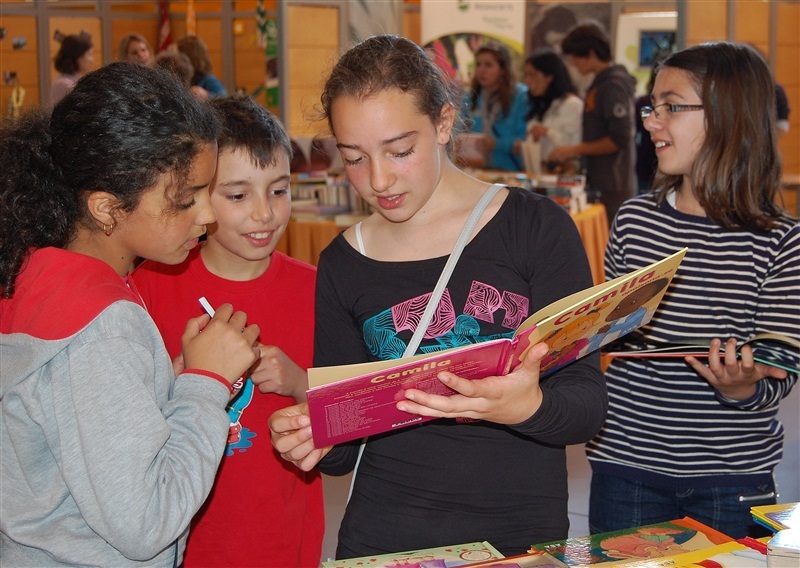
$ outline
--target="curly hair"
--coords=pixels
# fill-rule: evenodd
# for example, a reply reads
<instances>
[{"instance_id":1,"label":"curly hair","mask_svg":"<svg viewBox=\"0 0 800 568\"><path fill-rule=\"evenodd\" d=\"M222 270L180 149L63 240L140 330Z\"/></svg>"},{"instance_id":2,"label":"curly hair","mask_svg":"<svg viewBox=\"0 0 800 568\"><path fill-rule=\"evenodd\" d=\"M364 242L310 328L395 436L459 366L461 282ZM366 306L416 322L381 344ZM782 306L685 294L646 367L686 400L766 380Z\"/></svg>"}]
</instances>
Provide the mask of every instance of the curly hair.
<instances>
[{"instance_id":1,"label":"curly hair","mask_svg":"<svg viewBox=\"0 0 800 568\"><path fill-rule=\"evenodd\" d=\"M198 100L168 72L117 61L86 75L49 115L40 110L31 111L16 121L3 123L0 129L0 160L4 165L0 178L0 289L4 298L13 296L15 281L31 249L49 246L64 247L69 243L79 224L98 231L90 219L84 198L92 191L106 191L116 196L125 212L135 210L143 193L157 183L162 174L170 174L169 197L174 205L180 201L192 161L206 144L216 143L219 127L218 119L208 104Z\"/></svg>"}]
</instances>

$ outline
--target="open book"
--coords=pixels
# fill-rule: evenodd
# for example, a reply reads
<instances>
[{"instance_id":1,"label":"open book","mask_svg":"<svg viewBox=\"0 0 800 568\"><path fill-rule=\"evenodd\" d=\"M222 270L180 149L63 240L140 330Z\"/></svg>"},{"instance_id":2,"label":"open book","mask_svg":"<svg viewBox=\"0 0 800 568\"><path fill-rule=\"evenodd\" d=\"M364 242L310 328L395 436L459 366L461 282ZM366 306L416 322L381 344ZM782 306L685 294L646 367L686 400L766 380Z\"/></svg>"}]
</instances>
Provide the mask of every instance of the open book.
<instances>
[{"instance_id":1,"label":"open book","mask_svg":"<svg viewBox=\"0 0 800 568\"><path fill-rule=\"evenodd\" d=\"M748 345L753 349L755 362L780 368L792 373L800 373L798 365L798 356L800 352L800 341L785 335L773 333L761 333L737 344L737 355L743 346ZM636 358L682 358L688 356L700 358L707 357L711 339L688 341L684 344L666 344L655 346L640 346L635 342L629 342L619 349L609 349L603 353L613 357ZM794 364L790 364L786 356L787 349L795 354ZM782 347L785 356L781 359L779 351ZM725 344L720 347L724 353Z\"/></svg>"},{"instance_id":2,"label":"open book","mask_svg":"<svg viewBox=\"0 0 800 568\"><path fill-rule=\"evenodd\" d=\"M502 338L411 357L366 363L309 369L309 388L307 396L315 447L319 448L416 424L433 419L397 410L396 403L404 398L403 392L411 388L442 395L451 395L456 393L436 378L440 371L449 371L463 378L472 379L506 375L522 361L532 346L544 340L551 350L540 362L540 378L556 370L649 322L687 250L683 249L663 260L613 280L565 297L543 308L527 318L510 338Z\"/></svg>"}]
</instances>

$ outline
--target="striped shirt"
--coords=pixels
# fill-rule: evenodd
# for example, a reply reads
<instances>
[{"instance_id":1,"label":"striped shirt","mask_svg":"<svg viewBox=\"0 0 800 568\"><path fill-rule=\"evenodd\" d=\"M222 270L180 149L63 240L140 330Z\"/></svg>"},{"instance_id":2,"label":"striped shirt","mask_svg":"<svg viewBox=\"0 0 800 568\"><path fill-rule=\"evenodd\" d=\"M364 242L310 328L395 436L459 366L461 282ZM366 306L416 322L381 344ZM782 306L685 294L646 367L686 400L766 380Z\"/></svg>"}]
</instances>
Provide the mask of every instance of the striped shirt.
<instances>
[{"instance_id":1,"label":"striped shirt","mask_svg":"<svg viewBox=\"0 0 800 568\"><path fill-rule=\"evenodd\" d=\"M786 380L766 379L757 382L757 392L746 401L732 401L722 396L680 358L670 359L616 359L606 373L610 405L607 420L597 437L587 444L587 454L594 471L649 483L680 488L758 484L769 480L782 454L783 428L776 416L780 400L789 393L798 376L792 372ZM643 341L682 343L689 340L718 338L744 340L760 332L774 332L800 339L800 224L788 218L781 218L777 227L769 231L726 230L708 219L679 213L666 201L658 205L651 194L630 200L621 208L615 220L605 258L607 280L645 266L686 246L690 248L651 322L640 330ZM800 366L800 352L787 347L779 357L791 365Z\"/></svg>"}]
</instances>

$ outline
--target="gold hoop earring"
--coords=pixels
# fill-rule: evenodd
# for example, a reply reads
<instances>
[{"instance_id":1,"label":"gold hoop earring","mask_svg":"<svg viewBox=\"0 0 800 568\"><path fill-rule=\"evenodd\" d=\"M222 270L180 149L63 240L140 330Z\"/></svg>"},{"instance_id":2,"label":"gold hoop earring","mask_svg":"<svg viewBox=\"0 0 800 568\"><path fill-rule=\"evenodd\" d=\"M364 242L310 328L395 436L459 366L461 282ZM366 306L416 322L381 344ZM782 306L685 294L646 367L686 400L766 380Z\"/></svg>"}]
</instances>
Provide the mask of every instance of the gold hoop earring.
<instances>
[{"instance_id":1,"label":"gold hoop earring","mask_svg":"<svg viewBox=\"0 0 800 568\"><path fill-rule=\"evenodd\" d=\"M113 223L107 226L103 223L103 231L106 236L109 237L113 234L114 228L115 228Z\"/></svg>"}]
</instances>

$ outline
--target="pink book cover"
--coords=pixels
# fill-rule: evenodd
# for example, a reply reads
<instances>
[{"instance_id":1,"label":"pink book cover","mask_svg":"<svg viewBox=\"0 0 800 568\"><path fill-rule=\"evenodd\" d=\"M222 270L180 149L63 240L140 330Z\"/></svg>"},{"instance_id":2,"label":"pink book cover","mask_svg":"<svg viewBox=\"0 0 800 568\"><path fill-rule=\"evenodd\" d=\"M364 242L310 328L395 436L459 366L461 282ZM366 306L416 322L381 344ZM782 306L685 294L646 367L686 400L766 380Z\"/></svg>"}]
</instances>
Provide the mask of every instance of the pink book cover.
<instances>
[{"instance_id":1,"label":"pink book cover","mask_svg":"<svg viewBox=\"0 0 800 568\"><path fill-rule=\"evenodd\" d=\"M384 371L373 372L329 384L322 388L312 388L307 393L315 446L323 447L424 422L433 419L400 411L396 407L396 403L404 398L403 392L411 388L419 389L436 394L448 395L454 393L435 377L440 370L448 370L466 378L476 378L505 374L513 339L499 339L452 350L443 351L416 357L413 361L397 366L398 360L385 361L391 366Z\"/></svg>"},{"instance_id":2,"label":"pink book cover","mask_svg":"<svg viewBox=\"0 0 800 568\"><path fill-rule=\"evenodd\" d=\"M468 380L505 375L518 365L532 346L543 341L551 348L539 364L541 378L649 322L687 250L683 249L663 260L616 279L565 297L541 309L526 319L516 331L513 338L504 338L407 358L348 365L308 369L310 388L307 393L314 443L317 448L419 424L432 419L400 411L396 407L405 390L412 388L447 396L455 393L435 377L444 369Z\"/></svg>"}]
</instances>

